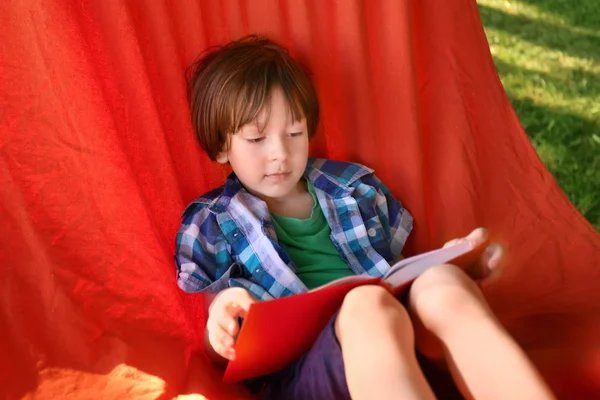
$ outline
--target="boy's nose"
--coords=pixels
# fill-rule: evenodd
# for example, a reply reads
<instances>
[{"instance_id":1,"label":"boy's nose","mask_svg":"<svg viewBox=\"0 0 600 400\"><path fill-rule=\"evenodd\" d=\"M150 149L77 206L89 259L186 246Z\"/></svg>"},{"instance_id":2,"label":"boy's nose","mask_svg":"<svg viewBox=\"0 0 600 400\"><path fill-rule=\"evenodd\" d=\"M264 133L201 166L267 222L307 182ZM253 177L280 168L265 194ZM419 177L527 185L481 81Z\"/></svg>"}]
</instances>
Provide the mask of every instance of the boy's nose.
<instances>
[{"instance_id":1,"label":"boy's nose","mask_svg":"<svg viewBox=\"0 0 600 400\"><path fill-rule=\"evenodd\" d=\"M271 160L284 160L288 157L289 151L286 144L285 139L277 138L272 141L272 145L270 151Z\"/></svg>"}]
</instances>

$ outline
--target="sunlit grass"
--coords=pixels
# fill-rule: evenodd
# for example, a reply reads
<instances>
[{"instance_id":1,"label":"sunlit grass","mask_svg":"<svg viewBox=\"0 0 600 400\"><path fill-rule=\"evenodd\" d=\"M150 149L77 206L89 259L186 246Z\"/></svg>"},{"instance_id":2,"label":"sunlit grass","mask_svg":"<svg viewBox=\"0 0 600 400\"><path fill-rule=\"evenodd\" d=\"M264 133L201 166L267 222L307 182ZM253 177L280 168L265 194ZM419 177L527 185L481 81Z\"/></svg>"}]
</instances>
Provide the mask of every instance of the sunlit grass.
<instances>
[{"instance_id":1,"label":"sunlit grass","mask_svg":"<svg viewBox=\"0 0 600 400\"><path fill-rule=\"evenodd\" d=\"M600 0L582 0L575 2L571 0L478 0L481 16L499 75L523 126L542 160L557 180L562 189L586 218L600 230Z\"/></svg>"}]
</instances>

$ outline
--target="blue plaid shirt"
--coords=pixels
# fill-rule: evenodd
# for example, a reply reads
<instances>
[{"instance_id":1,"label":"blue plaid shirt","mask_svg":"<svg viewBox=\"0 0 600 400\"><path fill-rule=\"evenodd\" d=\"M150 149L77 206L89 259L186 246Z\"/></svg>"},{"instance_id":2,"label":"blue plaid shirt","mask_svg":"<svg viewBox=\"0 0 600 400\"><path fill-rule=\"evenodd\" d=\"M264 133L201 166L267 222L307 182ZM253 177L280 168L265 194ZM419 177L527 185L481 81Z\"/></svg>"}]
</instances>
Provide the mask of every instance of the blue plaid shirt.
<instances>
[{"instance_id":1,"label":"blue plaid shirt","mask_svg":"<svg viewBox=\"0 0 600 400\"><path fill-rule=\"evenodd\" d=\"M218 292L226 288L235 286L247 289L258 299L265 300L303 292L308 290L295 273L296 266L278 243L266 203L246 191L235 174L231 174L224 185L194 200L184 211L182 224L176 238L176 261L178 272L177 276L179 288L187 292ZM330 238L342 257L356 274L366 274L380 278L399 256L408 235L412 228L412 217L392 195L385 185L373 174L373 170L359 164L320 159L309 159L304 177L313 182L319 204L331 229Z\"/></svg>"}]
</instances>

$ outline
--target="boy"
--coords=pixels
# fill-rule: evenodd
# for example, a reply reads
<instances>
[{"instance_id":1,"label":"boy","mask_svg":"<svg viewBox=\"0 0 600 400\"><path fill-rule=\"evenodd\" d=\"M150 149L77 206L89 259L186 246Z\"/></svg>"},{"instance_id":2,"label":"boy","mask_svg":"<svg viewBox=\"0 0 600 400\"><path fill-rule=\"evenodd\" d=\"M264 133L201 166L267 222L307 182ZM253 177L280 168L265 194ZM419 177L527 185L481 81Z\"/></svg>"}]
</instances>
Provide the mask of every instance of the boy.
<instances>
[{"instance_id":1,"label":"boy","mask_svg":"<svg viewBox=\"0 0 600 400\"><path fill-rule=\"evenodd\" d=\"M235 357L234 344L239 327L237 318L243 318L252 302L299 293L353 273L382 276L399 255L412 226L412 218L371 170L358 164L308 158L308 144L318 125L319 110L316 92L308 76L279 44L251 35L209 52L193 66L189 87L192 121L200 145L213 161L230 164L233 171L224 185L197 199L186 208L177 238L178 284L185 291L212 294L204 344L209 355L222 365ZM550 398L551 394L524 354L494 318L476 285L458 268L446 264L427 271L414 282L408 296L408 309L379 286L365 286L352 290L308 353L285 369L266 378L265 399L339 399L434 398L420 369L415 356L415 328L417 346L427 357L444 359L464 396L492 398ZM483 276L497 276L502 250L492 247L482 261ZM485 230L475 230L466 240L485 241Z\"/></svg>"}]
</instances>

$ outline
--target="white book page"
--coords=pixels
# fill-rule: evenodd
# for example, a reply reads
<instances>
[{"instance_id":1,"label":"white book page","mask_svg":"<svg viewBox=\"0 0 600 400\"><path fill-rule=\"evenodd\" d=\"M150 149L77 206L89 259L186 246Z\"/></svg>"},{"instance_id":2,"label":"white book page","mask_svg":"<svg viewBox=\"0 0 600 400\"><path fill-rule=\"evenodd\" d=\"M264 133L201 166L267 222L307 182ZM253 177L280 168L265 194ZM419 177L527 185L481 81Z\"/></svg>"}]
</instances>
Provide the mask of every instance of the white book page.
<instances>
[{"instance_id":1,"label":"white book page","mask_svg":"<svg viewBox=\"0 0 600 400\"><path fill-rule=\"evenodd\" d=\"M462 241L449 247L435 250L404 259L394 264L383 278L393 287L400 286L414 279L433 266L446 263L472 250L472 247L469 241Z\"/></svg>"}]
</instances>

